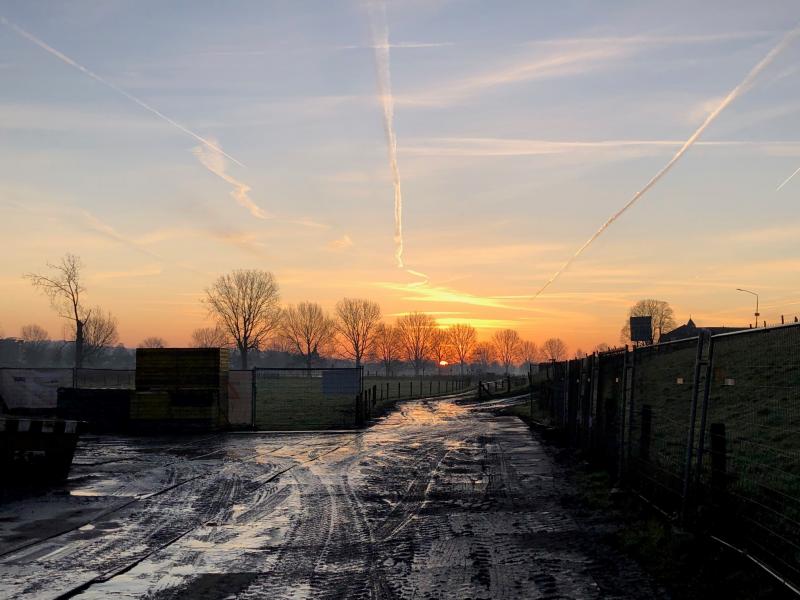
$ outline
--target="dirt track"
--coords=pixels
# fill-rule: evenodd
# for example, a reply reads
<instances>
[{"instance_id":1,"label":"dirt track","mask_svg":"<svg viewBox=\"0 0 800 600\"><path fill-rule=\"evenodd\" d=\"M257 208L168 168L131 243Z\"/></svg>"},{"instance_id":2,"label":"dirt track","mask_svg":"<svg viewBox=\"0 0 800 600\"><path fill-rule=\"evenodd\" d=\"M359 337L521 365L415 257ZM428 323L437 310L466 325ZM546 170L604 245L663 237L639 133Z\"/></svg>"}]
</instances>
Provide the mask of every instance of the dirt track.
<instances>
[{"instance_id":1,"label":"dirt track","mask_svg":"<svg viewBox=\"0 0 800 600\"><path fill-rule=\"evenodd\" d=\"M607 526L596 514L586 522L561 506L560 499L570 491L559 467L523 423L513 417L498 416L480 407L441 400L409 402L365 432L313 434L239 434L173 439L94 438L81 443L69 482L62 488L0 504L0 597L31 598L358 598L652 598L660 595L635 565L598 541Z\"/></svg>"}]
</instances>

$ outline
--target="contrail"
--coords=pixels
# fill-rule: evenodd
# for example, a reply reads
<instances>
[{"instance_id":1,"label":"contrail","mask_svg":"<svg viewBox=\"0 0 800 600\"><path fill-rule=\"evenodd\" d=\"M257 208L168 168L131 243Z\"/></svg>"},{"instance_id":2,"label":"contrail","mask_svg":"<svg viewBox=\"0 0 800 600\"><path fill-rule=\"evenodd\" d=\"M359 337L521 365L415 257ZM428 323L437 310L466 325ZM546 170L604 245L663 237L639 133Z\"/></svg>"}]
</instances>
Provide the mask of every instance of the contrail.
<instances>
[{"instance_id":1,"label":"contrail","mask_svg":"<svg viewBox=\"0 0 800 600\"><path fill-rule=\"evenodd\" d=\"M205 138L197 134L121 88L103 78L64 54L50 46L32 34L11 22L4 17L0 16L0 22L14 31L21 36L62 61L135 103L141 107L212 149L222 154L240 166L245 166L241 162Z\"/></svg>"},{"instance_id":2,"label":"contrail","mask_svg":"<svg viewBox=\"0 0 800 600\"><path fill-rule=\"evenodd\" d=\"M800 168L798 168L776 188L776 192L779 191L787 184L799 173L800 173Z\"/></svg>"},{"instance_id":3,"label":"contrail","mask_svg":"<svg viewBox=\"0 0 800 600\"><path fill-rule=\"evenodd\" d=\"M192 152L197 159L210 171L222 179L233 187L231 195L237 203L248 210L255 217L261 219L272 218L250 198L249 194L251 187L245 183L239 181L227 173L226 162L223 154L206 146L199 145L193 148ZM215 140L211 140L215 142L218 148L220 144Z\"/></svg>"},{"instance_id":4,"label":"contrail","mask_svg":"<svg viewBox=\"0 0 800 600\"><path fill-rule=\"evenodd\" d=\"M395 251L395 260L399 268L404 268L403 257L402 202L400 176L397 158L397 144L394 126L394 102L391 85L388 28L386 17L386 7L384 3L375 1L368 4L368 8L372 33L374 53L379 92L384 114L384 128L387 139L389 159L394 189L394 211L395 229L394 233Z\"/></svg>"},{"instance_id":5,"label":"contrail","mask_svg":"<svg viewBox=\"0 0 800 600\"><path fill-rule=\"evenodd\" d=\"M800 33L800 26L787 33L777 45L769 51L765 57L753 67L743 80L731 91L688 139L667 164L650 179L645 186L635 193L633 197L604 223L543 286L532 298L537 298L543 292L570 267L573 262L615 221L629 209L673 167L719 115L739 96L748 90L758 76Z\"/></svg>"}]
</instances>

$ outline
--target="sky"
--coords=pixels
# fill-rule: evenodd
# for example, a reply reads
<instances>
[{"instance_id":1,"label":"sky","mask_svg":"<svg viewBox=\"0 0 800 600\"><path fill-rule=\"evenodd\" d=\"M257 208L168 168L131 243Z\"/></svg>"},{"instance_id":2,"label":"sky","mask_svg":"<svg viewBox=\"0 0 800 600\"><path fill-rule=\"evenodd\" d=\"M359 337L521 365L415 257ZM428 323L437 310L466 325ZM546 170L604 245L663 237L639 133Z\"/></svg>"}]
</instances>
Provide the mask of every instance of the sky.
<instances>
[{"instance_id":1,"label":"sky","mask_svg":"<svg viewBox=\"0 0 800 600\"><path fill-rule=\"evenodd\" d=\"M200 299L219 274L243 267L273 271L285 303L314 300L330 310L341 296L379 300L387 319L416 309L432 313L443 325L469 321L483 339L508 326L534 342L561 336L572 350L617 343L629 306L642 297L667 300L680 324L690 317L703 326L748 326L755 298L735 288L759 292L762 317L771 323L800 314L800 175L775 191L800 165L800 40L796 37L719 116L675 167L609 228L541 296L533 296L579 247L661 169L729 93L800 21L800 6L793 1L551 2L463 0L341 1L163 2L134 0L3 1L0 7L0 159L0 236L7 250L0 267L0 331L15 336L23 324L36 322L61 338L64 324L23 277L71 251L84 261L88 303L111 311L118 318L121 341L130 346L153 334L173 345L186 345L194 328L210 323ZM402 201L403 269L395 263L395 199L374 33L382 18L385 5L388 66Z\"/></svg>"}]
</instances>

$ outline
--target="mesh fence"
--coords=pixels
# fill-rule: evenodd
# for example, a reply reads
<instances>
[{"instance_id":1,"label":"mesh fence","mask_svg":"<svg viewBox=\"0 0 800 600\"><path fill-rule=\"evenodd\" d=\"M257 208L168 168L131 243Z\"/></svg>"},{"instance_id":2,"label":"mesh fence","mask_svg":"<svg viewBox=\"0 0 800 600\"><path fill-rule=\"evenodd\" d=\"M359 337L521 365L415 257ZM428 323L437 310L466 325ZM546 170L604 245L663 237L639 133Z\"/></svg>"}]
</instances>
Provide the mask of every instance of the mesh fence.
<instances>
[{"instance_id":1,"label":"mesh fence","mask_svg":"<svg viewBox=\"0 0 800 600\"><path fill-rule=\"evenodd\" d=\"M713 341L712 372L702 432L698 470L700 502L712 506L716 529L749 546L751 550L790 573L795 581L800 581L800 327L790 326L717 337ZM727 523L736 523L736 528L726 528Z\"/></svg>"},{"instance_id":2,"label":"mesh fence","mask_svg":"<svg viewBox=\"0 0 800 600\"><path fill-rule=\"evenodd\" d=\"M0 394L9 409L53 409L57 406L58 388L76 387L81 388L101 388L134 389L135 370L51 368L0 368Z\"/></svg>"},{"instance_id":3,"label":"mesh fence","mask_svg":"<svg viewBox=\"0 0 800 600\"><path fill-rule=\"evenodd\" d=\"M253 371L254 383L253 420L255 428L278 430L327 429L352 428L357 426L361 417L359 412L361 403L358 398L362 390L362 370L357 368L305 369L270 369L258 368Z\"/></svg>"},{"instance_id":4,"label":"mesh fence","mask_svg":"<svg viewBox=\"0 0 800 600\"><path fill-rule=\"evenodd\" d=\"M697 338L688 340L636 349L633 353L633 370L629 409L627 457L630 482L640 493L668 512L677 512L682 504L686 459L687 439L693 391L694 375L697 352Z\"/></svg>"},{"instance_id":5,"label":"mesh fence","mask_svg":"<svg viewBox=\"0 0 800 600\"><path fill-rule=\"evenodd\" d=\"M587 359L541 364L532 385L538 417L561 430L569 442L586 450L590 459L602 464L660 510L744 549L797 585L800 581L800 324L709 337L704 334L697 338L623 351L603 353Z\"/></svg>"},{"instance_id":6,"label":"mesh fence","mask_svg":"<svg viewBox=\"0 0 800 600\"><path fill-rule=\"evenodd\" d=\"M626 353L617 351L598 355L595 384L596 388L594 405L592 429L592 444L594 460L603 465L614 475L618 473L620 451L621 429L624 421L622 412L623 384L625 361Z\"/></svg>"}]
</instances>

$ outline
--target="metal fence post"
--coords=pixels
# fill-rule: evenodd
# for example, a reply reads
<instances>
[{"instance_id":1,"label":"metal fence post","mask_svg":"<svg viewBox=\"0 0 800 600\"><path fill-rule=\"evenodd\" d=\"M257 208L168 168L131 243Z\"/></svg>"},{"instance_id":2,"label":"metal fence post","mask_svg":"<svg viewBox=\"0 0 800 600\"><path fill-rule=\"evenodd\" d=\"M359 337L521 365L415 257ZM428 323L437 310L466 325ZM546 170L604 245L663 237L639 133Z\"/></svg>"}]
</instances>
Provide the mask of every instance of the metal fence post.
<instances>
[{"instance_id":1,"label":"metal fence post","mask_svg":"<svg viewBox=\"0 0 800 600\"><path fill-rule=\"evenodd\" d=\"M253 430L257 429L256 428L256 410L257 388L257 368L253 367L251 374L251 425Z\"/></svg>"},{"instance_id":2,"label":"metal fence post","mask_svg":"<svg viewBox=\"0 0 800 600\"><path fill-rule=\"evenodd\" d=\"M533 382L533 378L532 365L533 364L529 363L528 376L529 388L530 386L529 395L529 403L530 401L529 409L530 417L533 418L533 407L534 401Z\"/></svg>"},{"instance_id":3,"label":"metal fence post","mask_svg":"<svg viewBox=\"0 0 800 600\"><path fill-rule=\"evenodd\" d=\"M636 362L636 348L632 349L629 355L626 346L626 357L628 361L625 374L625 404L627 404L627 434L625 442L625 463L626 475L630 476L631 460L631 445L633 426L634 407L635 397L634 390Z\"/></svg>"},{"instance_id":4,"label":"metal fence post","mask_svg":"<svg viewBox=\"0 0 800 600\"><path fill-rule=\"evenodd\" d=\"M726 428L724 423L712 423L710 426L711 448L711 477L712 503L718 506L723 504L727 485L727 459L726 436Z\"/></svg>"},{"instance_id":5,"label":"metal fence post","mask_svg":"<svg viewBox=\"0 0 800 600\"><path fill-rule=\"evenodd\" d=\"M685 451L684 472L682 490L681 520L685 521L688 515L690 487L690 483L692 468L692 459L694 448L695 428L695 424L697 412L697 405L702 368L704 364L703 357L703 352L707 337L707 333L701 331L698 337L697 347L693 379L692 395L690 405L689 424Z\"/></svg>"},{"instance_id":6,"label":"metal fence post","mask_svg":"<svg viewBox=\"0 0 800 600\"><path fill-rule=\"evenodd\" d=\"M706 440L705 437L710 396L713 380L714 337L710 335L706 370L706 374L704 384L703 399L698 437L698 446L696 462L696 471L695 475L696 481L696 486L699 486L701 475L703 471L703 464Z\"/></svg>"}]
</instances>

